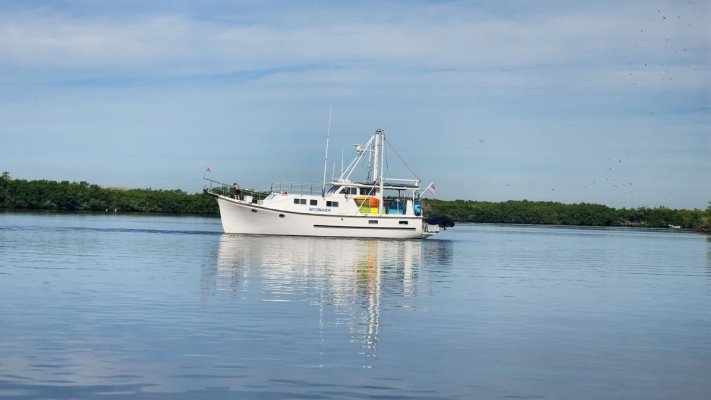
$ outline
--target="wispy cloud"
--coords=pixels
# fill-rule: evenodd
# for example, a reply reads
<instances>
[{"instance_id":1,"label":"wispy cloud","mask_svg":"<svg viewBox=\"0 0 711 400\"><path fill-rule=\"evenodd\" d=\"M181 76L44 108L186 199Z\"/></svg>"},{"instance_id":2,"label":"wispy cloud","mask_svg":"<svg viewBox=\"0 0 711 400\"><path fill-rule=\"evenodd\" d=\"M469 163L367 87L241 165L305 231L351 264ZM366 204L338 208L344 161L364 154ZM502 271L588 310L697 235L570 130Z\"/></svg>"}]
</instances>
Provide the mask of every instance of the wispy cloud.
<instances>
[{"instance_id":1,"label":"wispy cloud","mask_svg":"<svg viewBox=\"0 0 711 400\"><path fill-rule=\"evenodd\" d=\"M271 69L291 65L335 63L356 68L362 65L460 70L508 70L533 67L557 69L588 65L600 68L627 62L637 67L643 64L690 64L702 62L710 50L703 15L682 7L669 14L669 21L660 20L654 5L623 4L609 8L552 12L529 19L515 19L488 14L487 10L455 3L393 3L376 11L369 7L347 8L290 7L287 13L279 13L268 5L259 7L244 21L237 12L216 20L173 10L159 10L117 18L79 15L60 10L45 9L6 13L0 19L0 54L5 65L37 68L88 69L97 68L135 73L170 74L222 73L237 70Z\"/></svg>"},{"instance_id":2,"label":"wispy cloud","mask_svg":"<svg viewBox=\"0 0 711 400\"><path fill-rule=\"evenodd\" d=\"M248 165L258 165L265 170L274 167L245 148L211 150L204 141L249 143L251 149L279 151L284 164L304 164L306 158L322 155L304 151L303 134L318 128L329 102L337 102L336 128L348 134L377 126L392 130L435 176L440 192L457 198L481 195L475 187L463 188L454 177L484 173L492 177L489 198L522 197L535 192L533 182L567 182L570 175L587 176L598 169L593 163L611 149L639 155L638 164L648 166L661 157L674 157L690 177L699 177L698 164L710 166L700 154L709 150L709 107L711 100L711 33L706 26L709 15L708 2L639 1L564 2L496 1L411 1L338 3L273 1L136 1L102 2L70 0L41 2L7 1L0 4L0 112L3 139L19 132L32 139L50 131L55 135L46 147L35 146L13 135L13 158L0 150L0 157L19 168L40 168L41 159L62 159L62 141L106 155L91 158L91 164L111 159L107 149L121 149L122 157L144 157L131 142L144 140L158 157L199 151L202 157L219 157L226 166L234 161L233 152ZM521 179L520 192L496 188L496 179L513 170L536 175L536 179ZM664 175L650 167L633 172L640 182ZM20 147L31 147L38 155L30 166L18 156ZM684 137L669 155L661 150L674 134ZM570 200L580 193L558 185L555 195ZM430 155L447 153L450 167ZM581 200L613 201L601 193ZM84 167L96 171L112 168L108 165ZM670 178L661 187L672 188L676 182ZM274 149L269 140L285 144ZM179 161L168 169L179 171Z\"/></svg>"}]
</instances>

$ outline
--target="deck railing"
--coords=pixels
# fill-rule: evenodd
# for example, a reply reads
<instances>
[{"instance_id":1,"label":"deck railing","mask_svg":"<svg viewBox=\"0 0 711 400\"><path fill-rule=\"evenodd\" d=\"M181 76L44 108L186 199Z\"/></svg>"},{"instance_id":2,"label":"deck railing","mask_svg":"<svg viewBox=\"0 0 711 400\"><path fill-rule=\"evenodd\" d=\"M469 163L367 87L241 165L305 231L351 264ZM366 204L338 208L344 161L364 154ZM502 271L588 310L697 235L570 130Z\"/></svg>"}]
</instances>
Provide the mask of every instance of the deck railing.
<instances>
[{"instance_id":1,"label":"deck railing","mask_svg":"<svg viewBox=\"0 0 711 400\"><path fill-rule=\"evenodd\" d=\"M246 188L240 187L242 196L252 196L252 202L257 202L264 199L272 193L289 193L297 195L304 195L308 194L313 195L321 193L321 183L289 182L280 182L278 183L271 183L268 187L256 188ZM232 197L235 195L233 185L211 179L206 177L203 179L207 182L203 190L216 194Z\"/></svg>"}]
</instances>

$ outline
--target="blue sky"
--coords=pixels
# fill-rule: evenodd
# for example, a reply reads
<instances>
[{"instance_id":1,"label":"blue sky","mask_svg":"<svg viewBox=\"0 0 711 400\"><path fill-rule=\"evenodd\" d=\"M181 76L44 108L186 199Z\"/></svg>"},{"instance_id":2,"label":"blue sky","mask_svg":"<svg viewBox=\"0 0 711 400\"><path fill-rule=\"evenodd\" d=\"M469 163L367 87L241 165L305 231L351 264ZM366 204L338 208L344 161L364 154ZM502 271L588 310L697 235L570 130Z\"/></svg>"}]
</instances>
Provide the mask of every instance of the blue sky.
<instances>
[{"instance_id":1,"label":"blue sky","mask_svg":"<svg viewBox=\"0 0 711 400\"><path fill-rule=\"evenodd\" d=\"M259 188L274 182L320 182L329 111L333 104L330 159L340 166L341 148L350 157L352 144L365 141L374 129L381 128L425 184L434 181L440 198L499 201L517 199L604 203L615 207L664 206L676 208L705 208L711 200L711 32L711 6L708 1L392 1L386 2L198 1L2 1L0 9L0 168L16 178L85 181L106 186L201 190L204 168L210 164L213 178Z\"/></svg>"}]
</instances>

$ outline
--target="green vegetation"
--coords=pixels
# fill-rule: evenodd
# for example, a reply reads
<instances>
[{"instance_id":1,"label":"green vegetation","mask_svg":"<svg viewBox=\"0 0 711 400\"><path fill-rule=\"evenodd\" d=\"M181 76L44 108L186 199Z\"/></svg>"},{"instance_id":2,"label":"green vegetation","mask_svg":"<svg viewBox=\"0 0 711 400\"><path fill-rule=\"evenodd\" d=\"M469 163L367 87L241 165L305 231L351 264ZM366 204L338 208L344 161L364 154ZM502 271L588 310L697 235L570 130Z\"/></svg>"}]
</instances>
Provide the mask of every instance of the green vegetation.
<instances>
[{"instance_id":1,"label":"green vegetation","mask_svg":"<svg viewBox=\"0 0 711 400\"><path fill-rule=\"evenodd\" d=\"M666 228L670 225L711 233L711 202L706 210L678 210L661 207L655 208L617 209L597 204L565 204L553 202L522 201L491 202L458 200L448 201L427 199L422 201L427 214L445 215L459 222L538 224L594 226L630 226ZM0 209L29 210L143 212L162 213L218 214L218 208L214 199L201 193L191 194L178 190L129 189L105 188L85 182L78 182L40 180L30 181L11 178L9 172L4 172L0 178Z\"/></svg>"},{"instance_id":2,"label":"green vegetation","mask_svg":"<svg viewBox=\"0 0 711 400\"><path fill-rule=\"evenodd\" d=\"M666 228L671 225L699 231L711 232L711 202L706 210L677 210L664 207L652 208L643 207L634 209L617 209L597 204L582 203L578 204L565 204L554 202L520 201L490 202L457 200L453 201L428 200L424 202L425 211L431 214L445 215L457 221L464 222L567 225L594 226L630 226Z\"/></svg>"},{"instance_id":3,"label":"green vegetation","mask_svg":"<svg viewBox=\"0 0 711 400\"><path fill-rule=\"evenodd\" d=\"M38 180L30 181L10 178L9 173L5 172L0 179L0 209L46 210L69 211L109 211L132 212L213 214L218 213L217 205L213 198L200 194L189 194L180 190L123 189L117 188L103 188L97 185L84 182L78 182Z\"/></svg>"}]
</instances>

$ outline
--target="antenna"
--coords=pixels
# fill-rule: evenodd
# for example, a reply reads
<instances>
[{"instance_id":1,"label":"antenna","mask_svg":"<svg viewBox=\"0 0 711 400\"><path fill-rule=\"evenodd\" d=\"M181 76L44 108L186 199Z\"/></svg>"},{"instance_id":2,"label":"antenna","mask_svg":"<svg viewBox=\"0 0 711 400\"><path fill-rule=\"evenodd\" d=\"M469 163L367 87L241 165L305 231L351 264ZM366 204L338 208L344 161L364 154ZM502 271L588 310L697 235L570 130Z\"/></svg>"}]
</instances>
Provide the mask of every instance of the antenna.
<instances>
[{"instance_id":1,"label":"antenna","mask_svg":"<svg viewBox=\"0 0 711 400\"><path fill-rule=\"evenodd\" d=\"M326 177L327 169L328 155L329 143L331 126L332 108L332 103L330 106L329 115L327 135L326 146L324 165L323 179L322 188L322 197L325 197L325 193Z\"/></svg>"}]
</instances>

